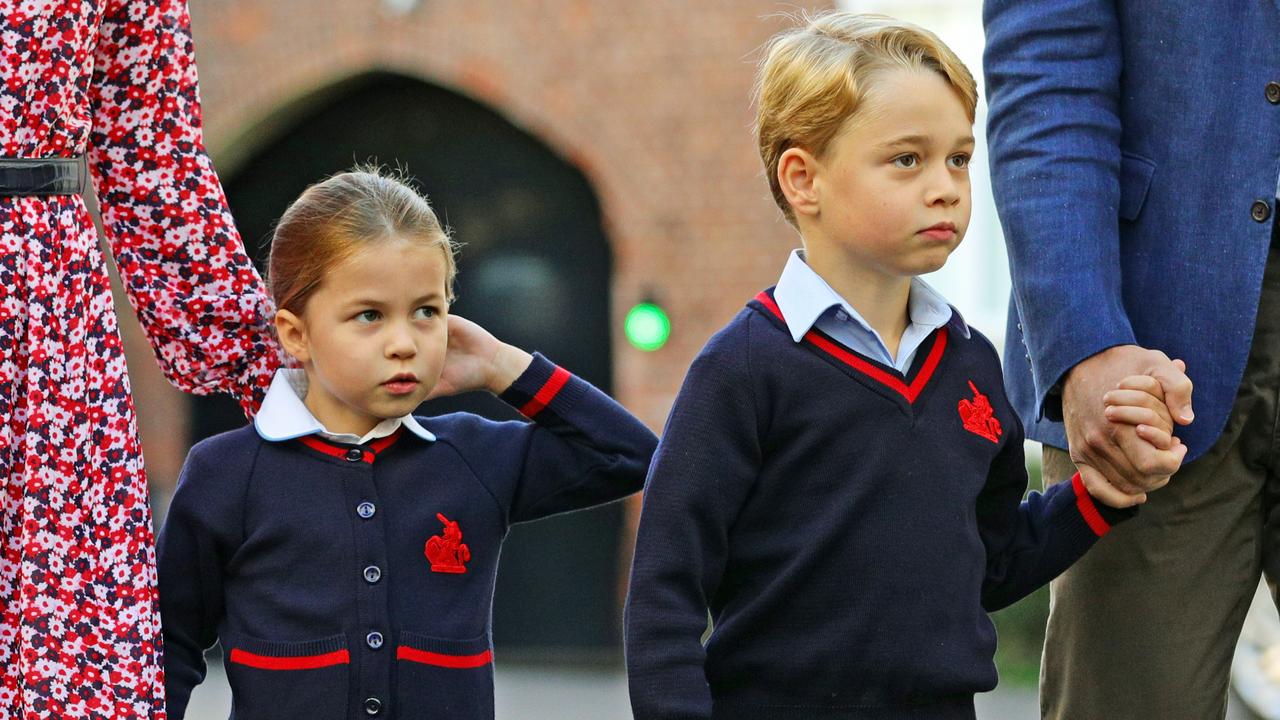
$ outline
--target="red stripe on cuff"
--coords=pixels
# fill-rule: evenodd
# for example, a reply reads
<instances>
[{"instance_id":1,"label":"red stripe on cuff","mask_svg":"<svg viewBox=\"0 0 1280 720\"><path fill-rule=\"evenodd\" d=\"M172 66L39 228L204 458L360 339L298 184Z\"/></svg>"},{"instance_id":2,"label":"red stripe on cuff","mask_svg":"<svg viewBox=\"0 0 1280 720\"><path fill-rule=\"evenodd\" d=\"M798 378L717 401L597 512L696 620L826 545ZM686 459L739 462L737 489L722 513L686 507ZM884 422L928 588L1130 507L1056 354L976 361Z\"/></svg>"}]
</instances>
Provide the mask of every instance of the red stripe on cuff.
<instances>
[{"instance_id":1,"label":"red stripe on cuff","mask_svg":"<svg viewBox=\"0 0 1280 720\"><path fill-rule=\"evenodd\" d=\"M488 650L474 655L450 655L420 650L400 645L397 650L397 659L441 667L457 669L466 669L482 667L492 662L492 651Z\"/></svg>"},{"instance_id":2,"label":"red stripe on cuff","mask_svg":"<svg viewBox=\"0 0 1280 720\"><path fill-rule=\"evenodd\" d=\"M282 657L264 656L248 652L235 647L231 652L229 658L231 662L261 669L274 670L299 670L312 669L342 664L349 664L350 660L348 651L344 649L320 655L308 656Z\"/></svg>"},{"instance_id":3,"label":"red stripe on cuff","mask_svg":"<svg viewBox=\"0 0 1280 720\"><path fill-rule=\"evenodd\" d=\"M530 401L520 408L520 412L531 419L548 406L568 381L571 375L567 370L557 366L552 375Z\"/></svg>"},{"instance_id":4,"label":"red stripe on cuff","mask_svg":"<svg viewBox=\"0 0 1280 720\"><path fill-rule=\"evenodd\" d=\"M1079 472L1075 472L1072 478L1072 484L1076 499L1076 504L1080 513L1090 528L1098 537L1102 537L1112 528L1099 512L1092 497L1084 485Z\"/></svg>"}]
</instances>

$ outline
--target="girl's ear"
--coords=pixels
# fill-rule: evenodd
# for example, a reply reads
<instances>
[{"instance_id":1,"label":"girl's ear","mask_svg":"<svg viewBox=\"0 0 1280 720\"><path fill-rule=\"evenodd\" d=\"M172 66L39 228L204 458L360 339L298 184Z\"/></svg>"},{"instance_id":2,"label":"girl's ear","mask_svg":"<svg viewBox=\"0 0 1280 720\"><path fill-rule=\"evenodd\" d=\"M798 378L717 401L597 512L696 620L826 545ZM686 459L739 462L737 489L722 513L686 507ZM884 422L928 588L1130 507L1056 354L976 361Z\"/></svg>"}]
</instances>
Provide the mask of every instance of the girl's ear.
<instances>
[{"instance_id":1,"label":"girl's ear","mask_svg":"<svg viewBox=\"0 0 1280 720\"><path fill-rule=\"evenodd\" d=\"M275 316L275 324L277 335L285 351L300 362L305 363L310 359L308 339L304 320L288 310L279 308Z\"/></svg>"},{"instance_id":2,"label":"girl's ear","mask_svg":"<svg viewBox=\"0 0 1280 720\"><path fill-rule=\"evenodd\" d=\"M820 207L816 183L816 178L819 164L816 158L806 149L799 147L790 147L779 158L777 172L780 188L791 206L795 216L804 215L813 216L818 214Z\"/></svg>"}]
</instances>

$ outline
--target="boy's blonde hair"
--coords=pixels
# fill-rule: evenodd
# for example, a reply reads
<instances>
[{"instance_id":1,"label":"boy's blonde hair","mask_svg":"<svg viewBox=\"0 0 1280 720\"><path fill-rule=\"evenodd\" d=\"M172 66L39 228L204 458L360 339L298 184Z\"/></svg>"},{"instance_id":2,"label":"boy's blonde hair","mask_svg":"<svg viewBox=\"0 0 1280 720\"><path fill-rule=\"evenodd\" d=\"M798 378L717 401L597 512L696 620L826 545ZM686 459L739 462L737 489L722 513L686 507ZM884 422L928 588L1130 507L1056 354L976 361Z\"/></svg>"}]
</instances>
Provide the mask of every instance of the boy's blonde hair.
<instances>
[{"instance_id":1,"label":"boy's blonde hair","mask_svg":"<svg viewBox=\"0 0 1280 720\"><path fill-rule=\"evenodd\" d=\"M779 185L777 174L780 156L790 147L801 146L819 158L849 119L860 110L875 73L898 68L935 71L945 78L961 97L972 124L978 94L973 76L953 51L927 29L882 15L830 11L798 18L798 26L775 35L766 46L757 78L756 93L758 108L756 127L757 141L774 199L790 223L795 224L795 216Z\"/></svg>"},{"instance_id":2,"label":"boy's blonde hair","mask_svg":"<svg viewBox=\"0 0 1280 720\"><path fill-rule=\"evenodd\" d=\"M301 314L309 297L320 285L327 272L371 243L397 238L440 248L446 263L446 290L449 301L453 299L456 244L442 226L426 199L412 188L407 177L389 174L375 166L359 166L350 171L337 174L309 187L286 210L275 228L269 260L268 285L278 308Z\"/></svg>"}]
</instances>

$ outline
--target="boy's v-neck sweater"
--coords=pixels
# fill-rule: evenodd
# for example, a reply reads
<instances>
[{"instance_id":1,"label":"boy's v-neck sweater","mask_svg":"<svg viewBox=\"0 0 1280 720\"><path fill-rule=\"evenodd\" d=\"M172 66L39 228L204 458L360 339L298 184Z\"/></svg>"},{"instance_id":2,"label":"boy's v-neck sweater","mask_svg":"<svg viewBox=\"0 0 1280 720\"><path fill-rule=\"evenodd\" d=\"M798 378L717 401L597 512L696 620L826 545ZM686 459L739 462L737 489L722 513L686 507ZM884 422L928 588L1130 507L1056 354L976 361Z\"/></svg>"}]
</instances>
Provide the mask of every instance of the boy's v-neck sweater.
<instances>
[{"instance_id":1,"label":"boy's v-neck sweater","mask_svg":"<svg viewBox=\"0 0 1280 720\"><path fill-rule=\"evenodd\" d=\"M627 657L632 704L637 720L708 718L743 720L786 718L973 718L973 694L995 687L995 631L985 611L1004 607L1052 579L1086 551L1114 523L1133 514L1095 504L1077 479L1026 497L1022 426L1005 396L997 353L985 337L942 326L926 339L906 375L850 351L816 329L794 342L768 290L755 298L695 359L675 404L648 477L627 610ZM709 608L715 628L702 646Z\"/></svg>"}]
</instances>

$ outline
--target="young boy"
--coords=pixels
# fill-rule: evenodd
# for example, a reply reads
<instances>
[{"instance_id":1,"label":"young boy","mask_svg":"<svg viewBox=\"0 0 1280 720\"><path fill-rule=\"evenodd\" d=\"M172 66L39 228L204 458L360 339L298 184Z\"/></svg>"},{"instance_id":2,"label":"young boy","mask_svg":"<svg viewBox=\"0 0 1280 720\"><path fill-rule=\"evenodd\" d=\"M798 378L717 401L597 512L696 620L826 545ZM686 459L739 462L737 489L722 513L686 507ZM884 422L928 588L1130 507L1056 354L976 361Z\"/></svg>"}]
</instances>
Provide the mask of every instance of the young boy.
<instances>
[{"instance_id":1,"label":"young boy","mask_svg":"<svg viewBox=\"0 0 1280 720\"><path fill-rule=\"evenodd\" d=\"M884 17L831 13L773 39L761 71L758 140L776 202L802 236L805 251L792 254L776 287L757 296L696 357L676 402L647 480L627 609L627 655L632 705L636 719L974 718L973 694L995 687L995 631L985 612L1010 604L1063 571L1142 500L1077 477L1019 503L1026 488L1022 426L1005 396L997 354L991 344L917 276L939 269L962 238L970 217L969 163L976 92L973 78L954 54L928 31ZM1186 449L1170 436L1172 422L1149 378L1130 378L1109 399L1116 413L1159 451L1162 468L1175 471ZM709 610L714 628L703 646Z\"/></svg>"}]
</instances>

